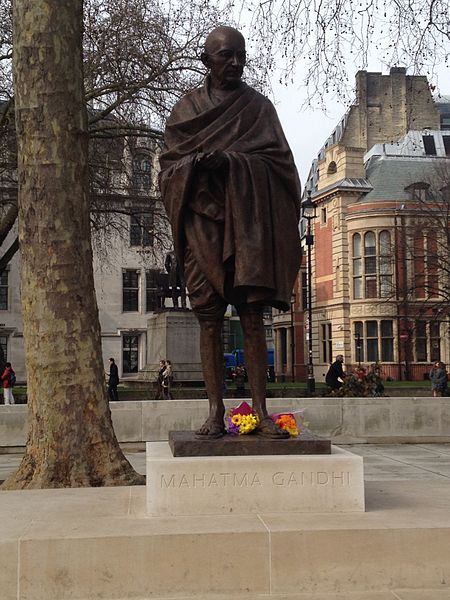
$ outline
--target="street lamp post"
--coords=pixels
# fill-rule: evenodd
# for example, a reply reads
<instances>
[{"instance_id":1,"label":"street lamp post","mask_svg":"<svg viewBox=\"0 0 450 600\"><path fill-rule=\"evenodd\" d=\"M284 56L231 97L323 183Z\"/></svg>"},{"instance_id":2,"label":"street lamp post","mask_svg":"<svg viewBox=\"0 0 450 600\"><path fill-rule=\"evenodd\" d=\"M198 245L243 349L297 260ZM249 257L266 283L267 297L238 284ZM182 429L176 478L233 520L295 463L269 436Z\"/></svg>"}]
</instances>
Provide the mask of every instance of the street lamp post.
<instances>
[{"instance_id":1,"label":"street lamp post","mask_svg":"<svg viewBox=\"0 0 450 600\"><path fill-rule=\"evenodd\" d=\"M314 243L314 236L311 232L311 224L316 216L316 207L311 198L311 191L308 189L307 199L302 205L302 216L307 220L307 227L305 239L307 247L307 259L308 269L307 273L308 291L307 297L308 303L308 354L307 377L307 387L308 395L313 395L315 392L315 383L313 361L312 336L312 258L311 256Z\"/></svg>"},{"instance_id":2,"label":"street lamp post","mask_svg":"<svg viewBox=\"0 0 450 600\"><path fill-rule=\"evenodd\" d=\"M296 294L293 293L291 296L290 306L291 310L291 377L293 384L295 381L295 335L294 312L294 307L296 299Z\"/></svg>"}]
</instances>

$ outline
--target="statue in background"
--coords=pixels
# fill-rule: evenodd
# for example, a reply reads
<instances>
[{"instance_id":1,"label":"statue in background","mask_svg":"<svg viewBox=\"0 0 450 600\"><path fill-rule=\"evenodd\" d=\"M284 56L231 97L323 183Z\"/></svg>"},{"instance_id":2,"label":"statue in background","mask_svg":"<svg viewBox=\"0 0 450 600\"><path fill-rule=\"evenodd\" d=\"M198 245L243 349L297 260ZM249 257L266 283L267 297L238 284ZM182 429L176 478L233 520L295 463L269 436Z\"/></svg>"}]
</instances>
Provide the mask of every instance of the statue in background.
<instances>
[{"instance_id":1,"label":"statue in background","mask_svg":"<svg viewBox=\"0 0 450 600\"><path fill-rule=\"evenodd\" d=\"M169 290L170 290L174 308L179 308L179 303L178 299L180 296L181 308L186 309L186 286L183 274L179 266L175 251L167 253L165 261L165 268L169 276L168 281Z\"/></svg>"}]
</instances>

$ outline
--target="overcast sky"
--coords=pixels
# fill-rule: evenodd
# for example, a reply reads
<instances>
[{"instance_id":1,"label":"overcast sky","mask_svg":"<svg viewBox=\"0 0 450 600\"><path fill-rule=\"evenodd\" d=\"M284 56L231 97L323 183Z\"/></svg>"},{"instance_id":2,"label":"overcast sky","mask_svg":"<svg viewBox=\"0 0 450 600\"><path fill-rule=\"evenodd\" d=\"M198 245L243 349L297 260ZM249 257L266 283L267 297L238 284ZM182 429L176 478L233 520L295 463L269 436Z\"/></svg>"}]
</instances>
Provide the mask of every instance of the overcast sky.
<instances>
[{"instance_id":1,"label":"overcast sky","mask_svg":"<svg viewBox=\"0 0 450 600\"><path fill-rule=\"evenodd\" d=\"M274 89L274 99L276 108L286 136L292 150L303 187L305 183L312 161L336 125L347 110L345 106L335 101L330 101L326 115L322 110L304 109L299 108L303 100L301 91L291 88L280 88Z\"/></svg>"}]
</instances>

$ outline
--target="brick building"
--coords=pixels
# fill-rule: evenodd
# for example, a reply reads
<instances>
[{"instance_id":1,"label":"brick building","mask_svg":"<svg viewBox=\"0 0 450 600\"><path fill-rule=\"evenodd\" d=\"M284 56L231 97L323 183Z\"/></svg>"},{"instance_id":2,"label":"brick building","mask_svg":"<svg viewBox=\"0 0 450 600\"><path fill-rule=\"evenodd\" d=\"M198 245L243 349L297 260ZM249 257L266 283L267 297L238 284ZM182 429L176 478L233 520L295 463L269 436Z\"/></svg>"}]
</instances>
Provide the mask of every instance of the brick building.
<instances>
[{"instance_id":1,"label":"brick building","mask_svg":"<svg viewBox=\"0 0 450 600\"><path fill-rule=\"evenodd\" d=\"M312 322L313 359L317 381L322 381L330 363L336 354L343 354L347 368L360 364L367 366L377 361L381 363L384 375L397 379L422 379L435 359L450 363L448 296L444 261L448 260L447 220L439 231L436 225L440 202L446 203L448 197L445 170L450 162L449 102L446 97L434 102L425 76L407 76L404 68L393 68L389 74L359 72L356 77L356 100L326 142L313 162L306 186L316 206L312 268L313 317ZM306 308L305 275L304 270L297 281L292 314L275 317L277 374L304 379L306 358L304 350L307 327L302 312ZM435 242L443 237L443 244Z\"/></svg>"}]
</instances>

